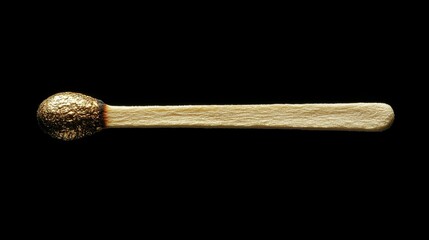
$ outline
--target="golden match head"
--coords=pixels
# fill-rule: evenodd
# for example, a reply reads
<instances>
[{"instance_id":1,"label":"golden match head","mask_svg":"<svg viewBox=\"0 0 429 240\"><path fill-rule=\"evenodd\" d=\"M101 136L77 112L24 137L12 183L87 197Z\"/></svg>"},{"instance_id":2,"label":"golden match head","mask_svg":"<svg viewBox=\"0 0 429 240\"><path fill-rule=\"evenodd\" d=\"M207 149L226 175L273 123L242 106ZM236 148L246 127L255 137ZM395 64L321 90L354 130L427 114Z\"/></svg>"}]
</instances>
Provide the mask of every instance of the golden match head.
<instances>
[{"instance_id":1,"label":"golden match head","mask_svg":"<svg viewBox=\"0 0 429 240\"><path fill-rule=\"evenodd\" d=\"M54 138L67 141L73 140L92 135L105 127L103 114L105 105L102 101L83 94L71 92L63 92L51 96L42 102L39 107L37 113L37 119L42 130Z\"/></svg>"}]
</instances>

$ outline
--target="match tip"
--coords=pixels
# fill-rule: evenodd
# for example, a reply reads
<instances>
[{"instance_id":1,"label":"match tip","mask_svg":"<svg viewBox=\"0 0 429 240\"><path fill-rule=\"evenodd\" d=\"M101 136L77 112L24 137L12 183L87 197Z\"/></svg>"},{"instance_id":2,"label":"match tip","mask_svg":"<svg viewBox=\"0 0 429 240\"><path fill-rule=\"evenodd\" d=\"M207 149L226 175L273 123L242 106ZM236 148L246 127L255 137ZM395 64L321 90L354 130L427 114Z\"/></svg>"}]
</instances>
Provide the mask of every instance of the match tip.
<instances>
[{"instance_id":1,"label":"match tip","mask_svg":"<svg viewBox=\"0 0 429 240\"><path fill-rule=\"evenodd\" d=\"M67 141L78 139L91 135L103 129L104 125L104 119L103 114L105 105L102 101L83 94L70 92L63 92L51 96L42 102L39 107L37 113L37 119L42 130L54 138Z\"/></svg>"}]
</instances>

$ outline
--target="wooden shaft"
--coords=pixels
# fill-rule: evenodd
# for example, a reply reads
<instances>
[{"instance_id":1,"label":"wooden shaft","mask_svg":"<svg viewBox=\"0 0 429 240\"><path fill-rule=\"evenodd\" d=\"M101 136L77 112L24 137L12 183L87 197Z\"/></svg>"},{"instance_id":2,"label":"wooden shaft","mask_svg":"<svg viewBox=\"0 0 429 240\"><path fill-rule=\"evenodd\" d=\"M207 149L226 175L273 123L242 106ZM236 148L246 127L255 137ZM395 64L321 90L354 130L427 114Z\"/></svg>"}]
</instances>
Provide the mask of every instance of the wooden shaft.
<instances>
[{"instance_id":1,"label":"wooden shaft","mask_svg":"<svg viewBox=\"0 0 429 240\"><path fill-rule=\"evenodd\" d=\"M347 103L345 104L277 104L255 105L200 105L178 106L138 106L134 107L124 106L106 106L106 127L111 128L153 128L175 127L198 128L265 128L288 129L329 130L362 131L382 131L388 128L394 120L394 113L392 109L389 105L382 103Z\"/></svg>"}]
</instances>

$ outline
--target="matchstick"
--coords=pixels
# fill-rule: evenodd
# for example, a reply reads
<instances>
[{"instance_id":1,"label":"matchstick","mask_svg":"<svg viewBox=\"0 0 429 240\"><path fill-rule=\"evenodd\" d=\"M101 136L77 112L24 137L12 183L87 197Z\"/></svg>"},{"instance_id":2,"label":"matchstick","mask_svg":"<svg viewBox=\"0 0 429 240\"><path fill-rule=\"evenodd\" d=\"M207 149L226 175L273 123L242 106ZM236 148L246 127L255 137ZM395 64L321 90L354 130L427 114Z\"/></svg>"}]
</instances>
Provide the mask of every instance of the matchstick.
<instances>
[{"instance_id":1,"label":"matchstick","mask_svg":"<svg viewBox=\"0 0 429 240\"><path fill-rule=\"evenodd\" d=\"M394 119L393 109L386 103L368 103L302 104L271 104L249 105L195 105L173 106L114 106L108 105L97 99L79 93L65 92L53 95L42 102L37 112L37 117L39 124L44 131L55 138L68 141L91 135L105 128L233 128L282 129L319 130L348 131L363 131L374 132L386 130L392 123Z\"/></svg>"}]
</instances>

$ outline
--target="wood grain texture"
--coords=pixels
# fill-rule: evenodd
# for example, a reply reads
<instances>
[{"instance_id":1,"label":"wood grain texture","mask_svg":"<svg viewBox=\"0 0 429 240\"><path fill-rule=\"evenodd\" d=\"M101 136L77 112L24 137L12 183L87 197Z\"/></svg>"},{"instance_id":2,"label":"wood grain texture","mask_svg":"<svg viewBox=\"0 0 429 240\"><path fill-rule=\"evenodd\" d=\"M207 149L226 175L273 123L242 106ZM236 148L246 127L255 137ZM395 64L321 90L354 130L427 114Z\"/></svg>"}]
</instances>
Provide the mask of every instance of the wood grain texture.
<instances>
[{"instance_id":1,"label":"wood grain texture","mask_svg":"<svg viewBox=\"0 0 429 240\"><path fill-rule=\"evenodd\" d=\"M255 105L200 105L178 106L138 106L134 107L126 106L106 106L106 127L111 128L163 128L167 127L202 128L262 128L317 130L360 131L382 131L390 127L394 119L394 114L393 110L389 105L382 103L347 103L343 104L277 104Z\"/></svg>"}]
</instances>

